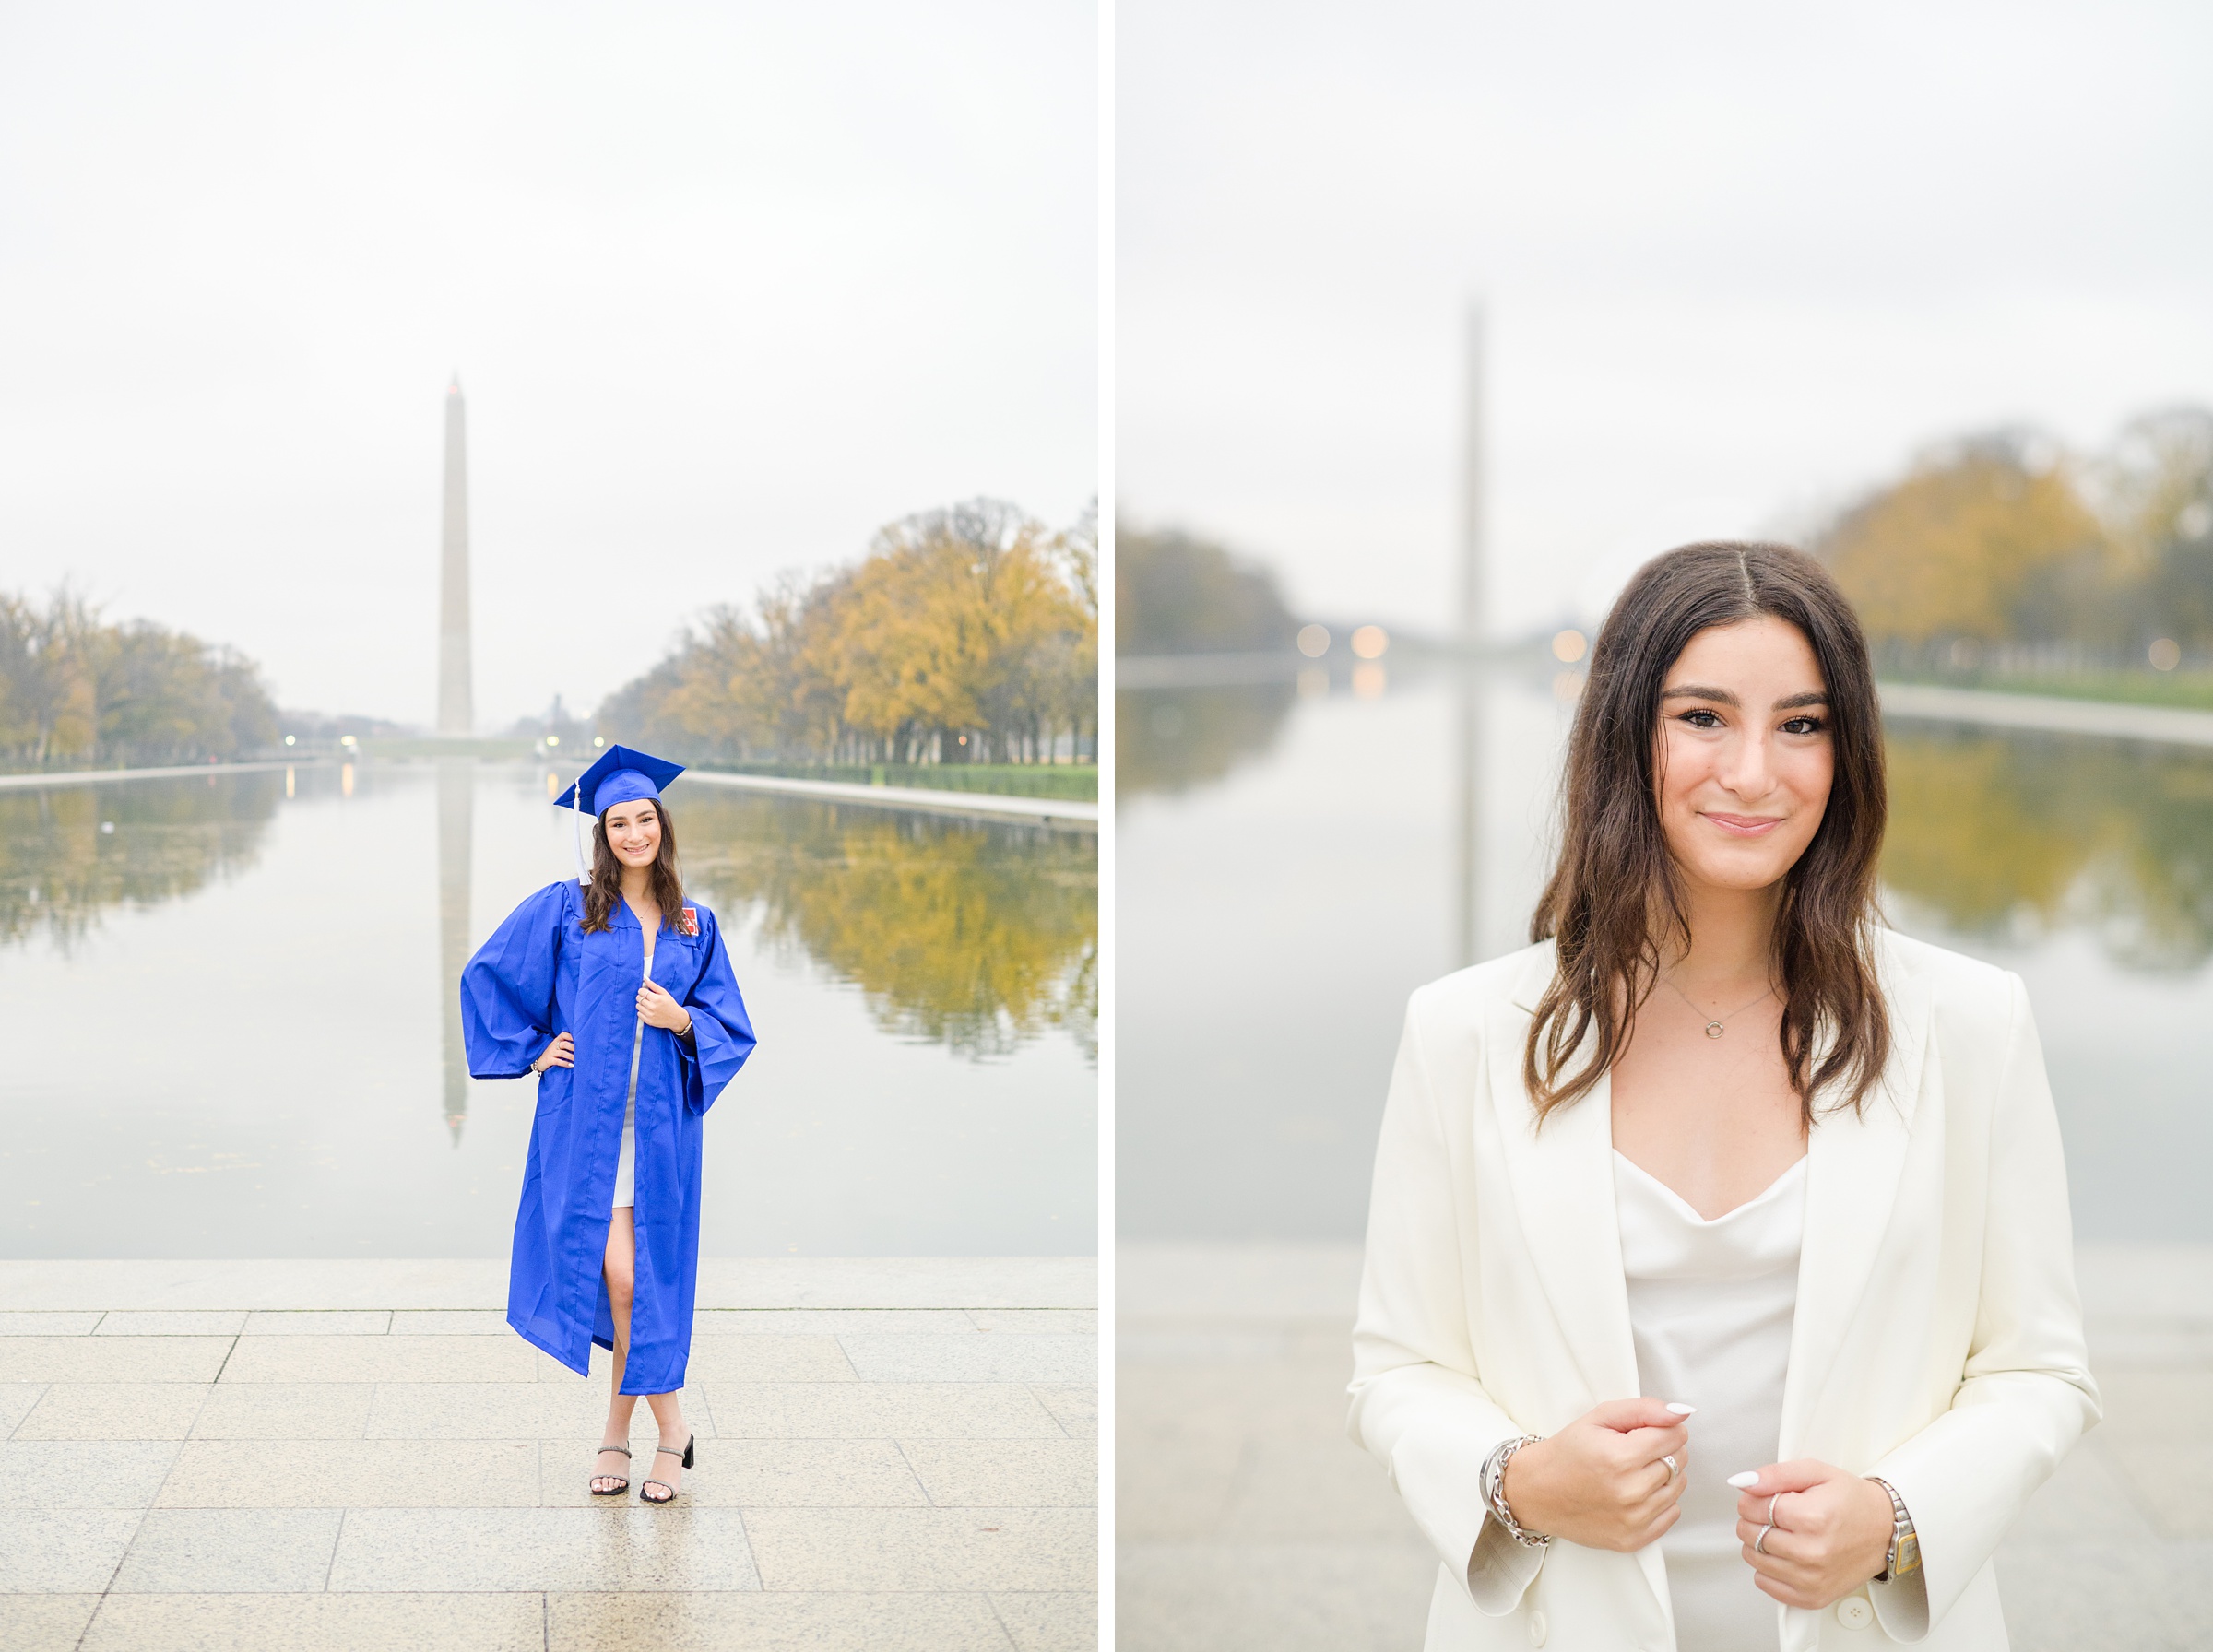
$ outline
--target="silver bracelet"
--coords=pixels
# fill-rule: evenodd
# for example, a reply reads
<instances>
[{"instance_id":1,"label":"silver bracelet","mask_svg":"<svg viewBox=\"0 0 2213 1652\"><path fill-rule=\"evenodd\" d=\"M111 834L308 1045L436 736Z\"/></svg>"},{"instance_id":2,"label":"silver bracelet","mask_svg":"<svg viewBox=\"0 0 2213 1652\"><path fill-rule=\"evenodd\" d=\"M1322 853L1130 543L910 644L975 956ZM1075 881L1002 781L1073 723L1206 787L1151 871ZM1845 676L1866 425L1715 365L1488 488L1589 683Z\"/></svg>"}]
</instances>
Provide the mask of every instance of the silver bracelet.
<instances>
[{"instance_id":1,"label":"silver bracelet","mask_svg":"<svg viewBox=\"0 0 2213 1652\"><path fill-rule=\"evenodd\" d=\"M1527 1446L1539 1442L1544 1436L1526 1434L1503 1440L1487 1457L1479 1474L1480 1490L1488 1509L1518 1544L1529 1548L1544 1548L1552 1540L1549 1535L1530 1532L1521 1526L1513 1515L1505 1496L1503 1481L1506 1464L1516 1452Z\"/></svg>"}]
</instances>

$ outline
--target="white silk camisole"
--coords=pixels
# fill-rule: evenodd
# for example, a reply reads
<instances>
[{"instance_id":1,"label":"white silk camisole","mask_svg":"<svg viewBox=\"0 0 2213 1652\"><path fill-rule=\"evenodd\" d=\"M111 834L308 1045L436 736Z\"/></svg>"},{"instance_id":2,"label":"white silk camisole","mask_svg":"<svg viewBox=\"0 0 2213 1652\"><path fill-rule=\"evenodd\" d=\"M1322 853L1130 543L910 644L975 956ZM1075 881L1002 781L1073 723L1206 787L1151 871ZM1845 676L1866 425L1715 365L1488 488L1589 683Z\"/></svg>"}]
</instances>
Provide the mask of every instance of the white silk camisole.
<instances>
[{"instance_id":1,"label":"white silk camisole","mask_svg":"<svg viewBox=\"0 0 2213 1652\"><path fill-rule=\"evenodd\" d=\"M1775 1462L1795 1300L1805 1210L1805 1161L1802 1158L1757 1198L1709 1222L1671 1189L1616 1150L1614 1164L1625 1277L1640 1389L1646 1397L1694 1405L1681 1517L1661 1540L1674 1612L1677 1652L1778 1652L1781 1609L1757 1587L1735 1533L1737 1493L1725 1483L1729 1476Z\"/></svg>"}]
</instances>

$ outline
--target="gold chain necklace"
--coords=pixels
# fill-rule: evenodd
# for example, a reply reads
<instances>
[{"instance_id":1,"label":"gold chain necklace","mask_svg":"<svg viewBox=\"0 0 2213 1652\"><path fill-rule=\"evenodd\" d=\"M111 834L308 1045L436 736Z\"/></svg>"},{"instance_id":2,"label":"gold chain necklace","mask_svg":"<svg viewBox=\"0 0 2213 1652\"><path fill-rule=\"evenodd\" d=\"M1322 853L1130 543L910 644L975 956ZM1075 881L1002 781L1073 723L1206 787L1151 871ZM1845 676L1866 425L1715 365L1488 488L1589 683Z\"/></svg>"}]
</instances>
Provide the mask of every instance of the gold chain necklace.
<instances>
[{"instance_id":1,"label":"gold chain necklace","mask_svg":"<svg viewBox=\"0 0 2213 1652\"><path fill-rule=\"evenodd\" d=\"M1705 1035L1711 1040L1719 1040L1724 1033L1726 1021L1773 996L1774 990L1771 985L1762 994L1722 1016L1707 1019L1704 1030ZM1688 1007L1700 1016L1708 1015L1670 978L1665 978L1667 984Z\"/></svg>"}]
</instances>

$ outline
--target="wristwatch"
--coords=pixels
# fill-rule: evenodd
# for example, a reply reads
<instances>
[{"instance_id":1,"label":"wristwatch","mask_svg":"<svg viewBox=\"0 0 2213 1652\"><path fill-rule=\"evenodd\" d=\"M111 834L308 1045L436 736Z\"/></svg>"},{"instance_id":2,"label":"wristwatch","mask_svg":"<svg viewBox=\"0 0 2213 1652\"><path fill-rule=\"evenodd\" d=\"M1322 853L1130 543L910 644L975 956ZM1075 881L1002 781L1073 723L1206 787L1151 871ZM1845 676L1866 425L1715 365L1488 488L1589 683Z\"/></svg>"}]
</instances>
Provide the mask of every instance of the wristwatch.
<instances>
[{"instance_id":1,"label":"wristwatch","mask_svg":"<svg viewBox=\"0 0 2213 1652\"><path fill-rule=\"evenodd\" d=\"M1921 1559L1915 1528L1902 1499L1894 1487L1878 1477L1869 1476L1871 1480L1885 1491L1891 1502L1894 1517L1893 1532L1886 1553L1884 1568L1873 1581L1885 1583L1898 1581L1921 1567Z\"/></svg>"}]
</instances>

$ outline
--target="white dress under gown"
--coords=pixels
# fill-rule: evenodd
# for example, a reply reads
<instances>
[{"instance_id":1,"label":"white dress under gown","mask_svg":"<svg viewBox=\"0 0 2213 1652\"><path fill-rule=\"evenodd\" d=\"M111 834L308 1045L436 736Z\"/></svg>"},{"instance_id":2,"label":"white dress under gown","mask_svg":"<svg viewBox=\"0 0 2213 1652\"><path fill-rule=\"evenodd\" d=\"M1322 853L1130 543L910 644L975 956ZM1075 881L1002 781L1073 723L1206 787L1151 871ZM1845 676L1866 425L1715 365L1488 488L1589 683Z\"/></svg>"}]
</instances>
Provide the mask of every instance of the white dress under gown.
<instances>
[{"instance_id":1,"label":"white dress under gown","mask_svg":"<svg viewBox=\"0 0 2213 1652\"><path fill-rule=\"evenodd\" d=\"M1640 1389L1645 1396L1698 1407L1689 1422L1689 1456L1679 1520L1662 1540L1679 1652L1778 1652L1781 1608L1757 1588L1735 1532L1738 1493L1725 1483L1729 1476L1776 1461L1802 1242L1806 1174L1803 1158L1756 1198L1709 1222L1671 1189L1617 1151L1613 1155L1625 1275Z\"/></svg>"}]
</instances>

